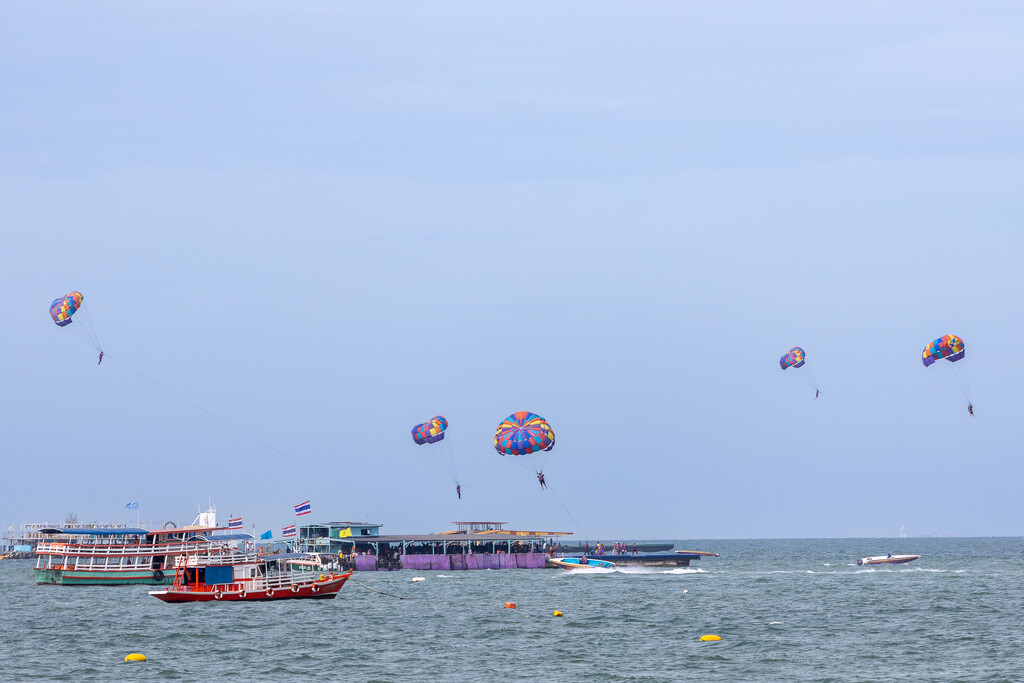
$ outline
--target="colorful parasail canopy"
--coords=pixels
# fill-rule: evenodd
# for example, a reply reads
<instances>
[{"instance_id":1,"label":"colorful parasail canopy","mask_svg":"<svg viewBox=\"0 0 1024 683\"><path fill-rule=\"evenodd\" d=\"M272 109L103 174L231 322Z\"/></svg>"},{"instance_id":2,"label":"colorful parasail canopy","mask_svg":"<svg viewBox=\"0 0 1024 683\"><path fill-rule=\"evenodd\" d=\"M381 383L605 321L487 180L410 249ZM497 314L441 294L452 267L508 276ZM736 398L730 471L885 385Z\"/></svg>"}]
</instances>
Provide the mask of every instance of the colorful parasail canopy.
<instances>
[{"instance_id":1,"label":"colorful parasail canopy","mask_svg":"<svg viewBox=\"0 0 1024 683\"><path fill-rule=\"evenodd\" d=\"M50 309L50 313L55 323L59 326L66 326L72 322L72 317L81 305L84 297L80 292L74 291L62 297L54 300L51 304Z\"/></svg>"},{"instance_id":2,"label":"colorful parasail canopy","mask_svg":"<svg viewBox=\"0 0 1024 683\"><path fill-rule=\"evenodd\" d=\"M444 439L446 429L448 428L448 422L444 416L439 415L432 418L426 422L413 427L411 432L413 440L418 444L424 444L435 443Z\"/></svg>"},{"instance_id":3,"label":"colorful parasail canopy","mask_svg":"<svg viewBox=\"0 0 1024 683\"><path fill-rule=\"evenodd\" d=\"M922 353L922 363L926 367L932 364L937 360L944 358L951 362L956 362L964 358L965 352L965 346L963 340L954 335L945 335L929 343L924 349Z\"/></svg>"},{"instance_id":4,"label":"colorful parasail canopy","mask_svg":"<svg viewBox=\"0 0 1024 683\"><path fill-rule=\"evenodd\" d=\"M791 367L798 368L804 365L805 361L805 353L803 349L799 347L793 347L784 355L780 359L780 365L783 370Z\"/></svg>"},{"instance_id":5,"label":"colorful parasail canopy","mask_svg":"<svg viewBox=\"0 0 1024 683\"><path fill-rule=\"evenodd\" d=\"M529 411L519 411L507 417L498 425L494 439L494 448L500 455L521 455L551 450L555 443L555 434L545 419Z\"/></svg>"}]
</instances>

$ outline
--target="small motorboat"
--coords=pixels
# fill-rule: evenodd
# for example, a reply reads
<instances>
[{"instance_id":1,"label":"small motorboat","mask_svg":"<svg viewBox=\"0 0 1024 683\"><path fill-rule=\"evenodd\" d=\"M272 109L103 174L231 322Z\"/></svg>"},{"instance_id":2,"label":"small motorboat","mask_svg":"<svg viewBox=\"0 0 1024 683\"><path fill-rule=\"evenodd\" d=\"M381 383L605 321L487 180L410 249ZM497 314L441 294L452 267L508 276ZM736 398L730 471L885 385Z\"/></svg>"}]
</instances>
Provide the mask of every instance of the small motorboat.
<instances>
[{"instance_id":1,"label":"small motorboat","mask_svg":"<svg viewBox=\"0 0 1024 683\"><path fill-rule=\"evenodd\" d=\"M568 570L593 569L615 569L615 563L610 561L592 558L584 557L547 558L548 564Z\"/></svg>"},{"instance_id":2,"label":"small motorboat","mask_svg":"<svg viewBox=\"0 0 1024 683\"><path fill-rule=\"evenodd\" d=\"M870 556L859 559L857 565L876 565L899 564L907 563L918 559L920 555L897 555L890 554L883 556Z\"/></svg>"}]
</instances>

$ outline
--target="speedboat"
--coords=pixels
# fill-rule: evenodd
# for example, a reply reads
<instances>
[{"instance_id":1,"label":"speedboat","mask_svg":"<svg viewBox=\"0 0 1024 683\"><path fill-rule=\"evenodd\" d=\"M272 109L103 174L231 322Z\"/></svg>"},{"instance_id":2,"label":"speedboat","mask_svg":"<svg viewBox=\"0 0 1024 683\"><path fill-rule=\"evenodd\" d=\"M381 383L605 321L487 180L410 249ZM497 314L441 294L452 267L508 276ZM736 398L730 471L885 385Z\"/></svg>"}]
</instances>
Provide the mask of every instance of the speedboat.
<instances>
[{"instance_id":1,"label":"speedboat","mask_svg":"<svg viewBox=\"0 0 1024 683\"><path fill-rule=\"evenodd\" d=\"M610 561L584 557L548 558L547 562L551 565L568 570L575 570L592 568L605 569L615 569L615 563Z\"/></svg>"},{"instance_id":2,"label":"speedboat","mask_svg":"<svg viewBox=\"0 0 1024 683\"><path fill-rule=\"evenodd\" d=\"M913 561L919 558L919 555L897 555L890 554L883 556L870 556L859 559L857 565L874 565L901 564Z\"/></svg>"}]
</instances>

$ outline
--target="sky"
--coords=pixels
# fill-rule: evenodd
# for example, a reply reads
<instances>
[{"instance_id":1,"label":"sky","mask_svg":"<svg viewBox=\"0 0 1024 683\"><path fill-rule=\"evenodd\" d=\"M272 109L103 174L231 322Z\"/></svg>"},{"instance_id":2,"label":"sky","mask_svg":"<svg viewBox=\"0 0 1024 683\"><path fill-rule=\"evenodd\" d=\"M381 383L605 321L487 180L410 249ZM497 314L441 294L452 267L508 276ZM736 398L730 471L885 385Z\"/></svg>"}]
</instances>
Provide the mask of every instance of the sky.
<instances>
[{"instance_id":1,"label":"sky","mask_svg":"<svg viewBox=\"0 0 1024 683\"><path fill-rule=\"evenodd\" d=\"M441 531L464 519L506 521L510 528L572 531L579 539L858 537L1024 534L1019 425L1024 359L1020 353L1024 193L1024 8L1017 3L487 3L213 2L0 4L0 349L0 521L136 521L124 504L138 500L142 521L189 523L209 502L258 533L300 521L372 521L389 534ZM541 491L530 467L491 448L496 424L518 409L544 415L557 437L542 464L551 490ZM411 427L443 413L464 496L458 501L451 477L410 440ZM79 290L106 357L48 317L51 300ZM945 333L965 339L965 360L922 367L922 347ZM795 344L808 352L804 369L781 371L777 359ZM296 520L291 507L309 498L314 514Z\"/></svg>"}]
</instances>

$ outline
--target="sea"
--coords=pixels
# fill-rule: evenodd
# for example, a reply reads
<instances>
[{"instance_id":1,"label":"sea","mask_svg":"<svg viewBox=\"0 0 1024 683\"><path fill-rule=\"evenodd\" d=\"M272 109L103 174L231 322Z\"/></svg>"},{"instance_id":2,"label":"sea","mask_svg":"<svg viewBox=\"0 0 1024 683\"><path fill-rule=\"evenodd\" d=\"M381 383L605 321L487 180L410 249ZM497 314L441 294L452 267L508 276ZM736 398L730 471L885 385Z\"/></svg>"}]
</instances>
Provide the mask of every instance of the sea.
<instances>
[{"instance_id":1,"label":"sea","mask_svg":"<svg viewBox=\"0 0 1024 683\"><path fill-rule=\"evenodd\" d=\"M248 681L257 680L404 681L546 680L563 681L1024 681L1024 540L1017 538L887 538L883 539L679 540L676 547L721 553L695 562L691 568L642 568L574 573L556 569L441 572L357 572L335 600L300 600L245 604L216 603L168 605L148 595L148 586L94 587L36 586L30 561L0 561L0 680L125 680ZM922 555L915 563L884 567L857 566L858 557L891 553ZM124 662L128 653L144 653L146 662ZM714 634L722 640L702 643L701 636Z\"/></svg>"}]
</instances>

